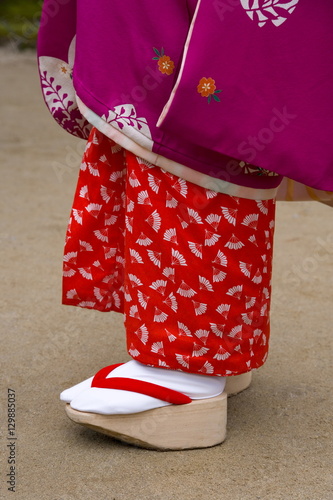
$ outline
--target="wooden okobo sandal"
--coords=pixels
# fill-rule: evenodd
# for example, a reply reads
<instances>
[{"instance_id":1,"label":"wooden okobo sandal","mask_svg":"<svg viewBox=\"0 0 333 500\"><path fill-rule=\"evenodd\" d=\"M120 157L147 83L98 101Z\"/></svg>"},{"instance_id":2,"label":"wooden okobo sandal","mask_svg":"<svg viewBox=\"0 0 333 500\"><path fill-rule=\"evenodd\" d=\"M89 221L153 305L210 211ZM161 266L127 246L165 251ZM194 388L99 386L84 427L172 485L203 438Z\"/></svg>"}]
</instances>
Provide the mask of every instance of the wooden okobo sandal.
<instances>
[{"instance_id":1,"label":"wooden okobo sandal","mask_svg":"<svg viewBox=\"0 0 333 500\"><path fill-rule=\"evenodd\" d=\"M159 450L179 450L210 447L222 443L226 437L227 411L227 396L236 394L247 388L251 382L251 372L237 376L228 378L225 390L221 395L211 398L196 400L191 400L188 396L155 384L132 379L115 377L111 378L105 378L117 365L101 369L95 376L92 382L92 387L119 389L142 393L172 403L171 405L138 413L109 415L76 411L67 403L66 408L67 416L73 421L79 424L122 441L144 448Z\"/></svg>"},{"instance_id":2,"label":"wooden okobo sandal","mask_svg":"<svg viewBox=\"0 0 333 500\"><path fill-rule=\"evenodd\" d=\"M226 377L226 385L224 391L225 392L226 392L228 396L232 396L236 395L245 390L249 387L252 381L252 373L251 371L240 375Z\"/></svg>"}]
</instances>

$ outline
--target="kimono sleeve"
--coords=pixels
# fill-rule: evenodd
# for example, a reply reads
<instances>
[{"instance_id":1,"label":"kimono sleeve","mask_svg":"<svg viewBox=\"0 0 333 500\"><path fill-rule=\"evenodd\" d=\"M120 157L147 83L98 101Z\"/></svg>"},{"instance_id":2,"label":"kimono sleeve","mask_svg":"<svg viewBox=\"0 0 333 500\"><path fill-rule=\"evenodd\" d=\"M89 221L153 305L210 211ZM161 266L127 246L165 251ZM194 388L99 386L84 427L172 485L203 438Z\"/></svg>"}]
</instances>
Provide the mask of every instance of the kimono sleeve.
<instances>
[{"instance_id":1,"label":"kimono sleeve","mask_svg":"<svg viewBox=\"0 0 333 500\"><path fill-rule=\"evenodd\" d=\"M38 63L41 86L45 102L53 117L60 126L73 135L83 139L88 139L91 126L82 115L78 108L72 75L75 61L76 15L76 0L44 0L38 38Z\"/></svg>"}]
</instances>

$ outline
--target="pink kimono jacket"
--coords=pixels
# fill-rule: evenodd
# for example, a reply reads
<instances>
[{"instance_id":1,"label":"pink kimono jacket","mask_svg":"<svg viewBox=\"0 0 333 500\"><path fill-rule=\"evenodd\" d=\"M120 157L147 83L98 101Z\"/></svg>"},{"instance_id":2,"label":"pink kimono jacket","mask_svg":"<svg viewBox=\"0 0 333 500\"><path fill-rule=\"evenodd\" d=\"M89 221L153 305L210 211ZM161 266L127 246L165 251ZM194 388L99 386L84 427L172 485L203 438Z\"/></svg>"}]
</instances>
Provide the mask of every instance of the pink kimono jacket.
<instances>
[{"instance_id":1,"label":"pink kimono jacket","mask_svg":"<svg viewBox=\"0 0 333 500\"><path fill-rule=\"evenodd\" d=\"M208 0L112 0L45 0L38 43L39 66L44 97L53 116L65 130L86 139L92 124L122 146L171 172L199 184L213 178L218 190L250 197L252 188L275 189L284 176L321 190L333 191L333 0Z\"/></svg>"}]
</instances>

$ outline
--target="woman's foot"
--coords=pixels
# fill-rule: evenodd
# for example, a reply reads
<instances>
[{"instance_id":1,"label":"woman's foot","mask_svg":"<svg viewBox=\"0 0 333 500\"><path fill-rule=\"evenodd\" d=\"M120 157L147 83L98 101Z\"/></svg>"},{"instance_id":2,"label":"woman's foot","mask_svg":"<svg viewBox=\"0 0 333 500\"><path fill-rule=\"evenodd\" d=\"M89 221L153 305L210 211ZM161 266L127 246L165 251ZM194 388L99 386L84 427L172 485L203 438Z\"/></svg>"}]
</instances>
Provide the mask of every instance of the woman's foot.
<instances>
[{"instance_id":1,"label":"woman's foot","mask_svg":"<svg viewBox=\"0 0 333 500\"><path fill-rule=\"evenodd\" d=\"M92 377L62 392L59 399L70 404L71 408L78 411L109 415L138 413L172 404L155 397L126 390L95 387L91 387L93 377ZM201 375L143 365L134 359L117 367L107 375L105 379L116 378L124 378L147 382L179 392L194 400L212 398L222 393L225 386L226 378L222 377Z\"/></svg>"}]
</instances>

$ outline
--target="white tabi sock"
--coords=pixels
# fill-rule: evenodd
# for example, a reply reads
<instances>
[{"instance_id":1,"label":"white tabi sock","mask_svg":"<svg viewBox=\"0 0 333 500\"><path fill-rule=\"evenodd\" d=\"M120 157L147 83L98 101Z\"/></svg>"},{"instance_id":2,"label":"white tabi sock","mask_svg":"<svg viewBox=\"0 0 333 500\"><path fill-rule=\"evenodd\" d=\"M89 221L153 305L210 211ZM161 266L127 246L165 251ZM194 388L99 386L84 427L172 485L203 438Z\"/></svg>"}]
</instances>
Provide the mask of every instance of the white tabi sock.
<instances>
[{"instance_id":1,"label":"white tabi sock","mask_svg":"<svg viewBox=\"0 0 333 500\"><path fill-rule=\"evenodd\" d=\"M62 392L59 398L70 404L73 409L84 412L90 412L102 414L130 414L170 405L170 403L143 394L116 389L110 389L91 387L92 377ZM113 370L106 378L118 377L134 379L159 385L179 392L188 396L192 399L203 399L215 397L224 391L226 377L211 376L189 373L161 368L147 366L132 360Z\"/></svg>"}]
</instances>

